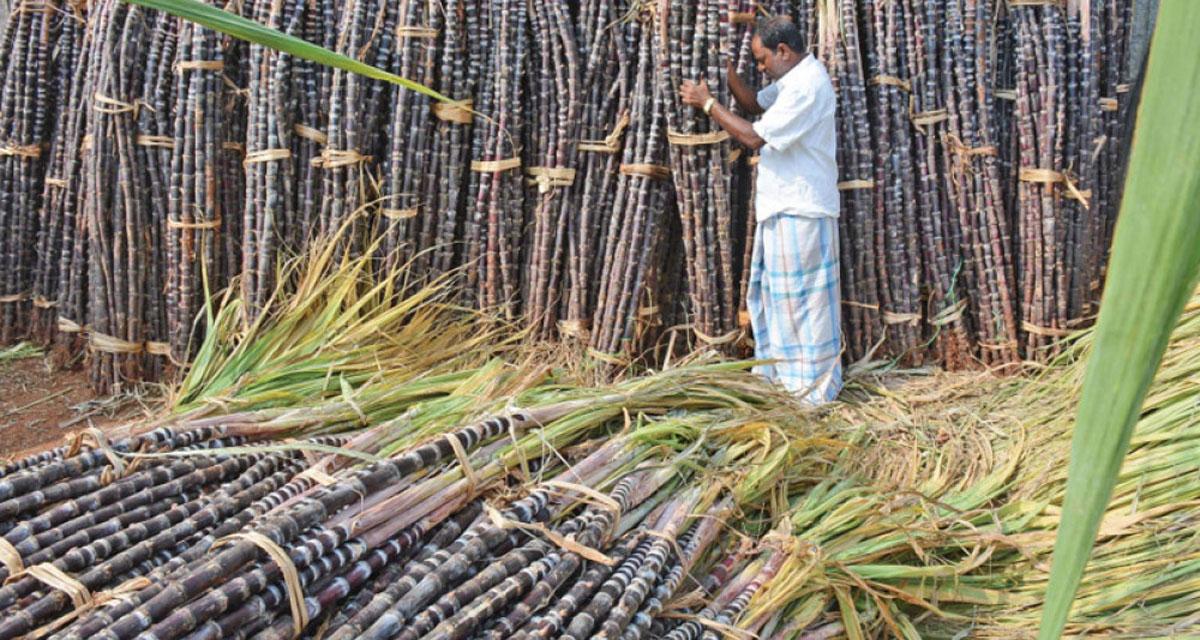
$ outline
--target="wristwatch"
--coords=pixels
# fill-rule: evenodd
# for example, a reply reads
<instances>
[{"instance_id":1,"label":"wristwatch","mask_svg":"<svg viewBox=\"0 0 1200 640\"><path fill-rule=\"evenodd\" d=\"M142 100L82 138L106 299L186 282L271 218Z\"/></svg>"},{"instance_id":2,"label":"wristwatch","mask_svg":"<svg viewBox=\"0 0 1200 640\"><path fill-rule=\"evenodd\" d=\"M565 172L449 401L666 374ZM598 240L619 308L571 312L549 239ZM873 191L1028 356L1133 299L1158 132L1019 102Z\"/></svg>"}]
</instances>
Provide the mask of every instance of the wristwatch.
<instances>
[{"instance_id":1,"label":"wristwatch","mask_svg":"<svg viewBox=\"0 0 1200 640\"><path fill-rule=\"evenodd\" d=\"M710 113L712 108L716 102L716 99L713 97L709 97L703 106L703 112L707 115L711 115Z\"/></svg>"}]
</instances>

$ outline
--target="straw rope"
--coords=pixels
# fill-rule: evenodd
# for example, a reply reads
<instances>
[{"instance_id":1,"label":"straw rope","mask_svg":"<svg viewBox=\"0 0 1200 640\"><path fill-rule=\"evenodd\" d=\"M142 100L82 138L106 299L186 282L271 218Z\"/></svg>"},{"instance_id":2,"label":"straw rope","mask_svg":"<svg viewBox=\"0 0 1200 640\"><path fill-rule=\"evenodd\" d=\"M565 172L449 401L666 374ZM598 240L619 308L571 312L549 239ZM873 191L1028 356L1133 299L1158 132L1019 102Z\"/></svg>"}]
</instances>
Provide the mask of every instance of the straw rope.
<instances>
[{"instance_id":1,"label":"straw rope","mask_svg":"<svg viewBox=\"0 0 1200 640\"><path fill-rule=\"evenodd\" d=\"M1030 322L1026 321L1022 323L1022 330L1030 334L1046 337L1052 337L1059 338L1071 335L1074 331L1070 329L1064 329L1052 327L1047 327L1036 325Z\"/></svg>"},{"instance_id":2,"label":"straw rope","mask_svg":"<svg viewBox=\"0 0 1200 640\"><path fill-rule=\"evenodd\" d=\"M622 114L614 128L603 140L581 140L577 146L578 150L583 151L591 151L605 153L615 153L619 151L621 146L621 138L624 131L630 123L630 114L627 109Z\"/></svg>"},{"instance_id":3,"label":"straw rope","mask_svg":"<svg viewBox=\"0 0 1200 640\"><path fill-rule=\"evenodd\" d=\"M136 117L140 107L135 103L125 102L105 95L99 92L95 92L93 97L96 104L92 105L94 110L102 113L111 114L131 113Z\"/></svg>"},{"instance_id":4,"label":"straw rope","mask_svg":"<svg viewBox=\"0 0 1200 640\"><path fill-rule=\"evenodd\" d=\"M59 332L66 333L80 333L84 332L84 327L69 319L62 316L56 317L56 327Z\"/></svg>"},{"instance_id":5,"label":"straw rope","mask_svg":"<svg viewBox=\"0 0 1200 640\"><path fill-rule=\"evenodd\" d=\"M66 187L68 183L65 179L48 177L44 179L45 185L52 186L62 188Z\"/></svg>"},{"instance_id":6,"label":"straw rope","mask_svg":"<svg viewBox=\"0 0 1200 640\"><path fill-rule=\"evenodd\" d=\"M247 152L243 161L243 165L290 159L293 156L291 150L286 148L271 148Z\"/></svg>"},{"instance_id":7,"label":"straw rope","mask_svg":"<svg viewBox=\"0 0 1200 640\"><path fill-rule=\"evenodd\" d=\"M928 320L930 325L940 327L957 321L962 318L967 307L968 302L965 297L953 305L944 309Z\"/></svg>"},{"instance_id":8,"label":"straw rope","mask_svg":"<svg viewBox=\"0 0 1200 640\"><path fill-rule=\"evenodd\" d=\"M1117 98L1109 98L1103 97L1099 99L1099 105L1102 110L1107 111L1119 111L1119 103Z\"/></svg>"},{"instance_id":9,"label":"straw rope","mask_svg":"<svg viewBox=\"0 0 1200 640\"><path fill-rule=\"evenodd\" d=\"M870 189L875 187L874 181L870 179L854 179L837 183L837 190L847 190Z\"/></svg>"},{"instance_id":10,"label":"straw rope","mask_svg":"<svg viewBox=\"0 0 1200 640\"><path fill-rule=\"evenodd\" d=\"M7 568L9 576L14 576L20 574L24 569L23 559L17 549L3 537L0 537L0 564L2 564Z\"/></svg>"},{"instance_id":11,"label":"straw rope","mask_svg":"<svg viewBox=\"0 0 1200 640\"><path fill-rule=\"evenodd\" d=\"M1065 0L1008 0L1008 5L1011 7L1034 6L1047 6L1060 7L1065 6Z\"/></svg>"},{"instance_id":12,"label":"straw rope","mask_svg":"<svg viewBox=\"0 0 1200 640\"><path fill-rule=\"evenodd\" d=\"M526 168L526 174L532 177L534 182L538 187L538 192L543 194L551 191L556 187L568 187L573 185L576 174L576 170L572 168L557 167L531 166Z\"/></svg>"},{"instance_id":13,"label":"straw rope","mask_svg":"<svg viewBox=\"0 0 1200 640\"><path fill-rule=\"evenodd\" d=\"M329 169L343 167L363 163L369 161L371 157L362 154L356 150L351 149L347 150L325 149L318 157L314 157L309 163L315 167Z\"/></svg>"},{"instance_id":14,"label":"straw rope","mask_svg":"<svg viewBox=\"0 0 1200 640\"><path fill-rule=\"evenodd\" d=\"M588 329L588 324L586 320L576 319L570 319L558 322L559 333L564 336L579 338L586 336Z\"/></svg>"},{"instance_id":15,"label":"straw rope","mask_svg":"<svg viewBox=\"0 0 1200 640\"><path fill-rule=\"evenodd\" d=\"M910 119L915 128L926 134L924 127L948 120L951 117L945 108L910 114Z\"/></svg>"},{"instance_id":16,"label":"straw rope","mask_svg":"<svg viewBox=\"0 0 1200 640\"><path fill-rule=\"evenodd\" d=\"M38 294L33 297L33 307L41 309L50 309L58 306L58 301L52 301L41 295Z\"/></svg>"},{"instance_id":17,"label":"straw rope","mask_svg":"<svg viewBox=\"0 0 1200 640\"><path fill-rule=\"evenodd\" d=\"M738 328L720 336L712 336L708 335L693 325L691 328L693 332L699 340L709 346L722 346L736 341L742 332Z\"/></svg>"},{"instance_id":18,"label":"straw rope","mask_svg":"<svg viewBox=\"0 0 1200 640\"><path fill-rule=\"evenodd\" d=\"M219 217L212 220L197 222L185 222L168 218L167 227L171 229L206 230L214 230L219 229L222 225L222 218Z\"/></svg>"},{"instance_id":19,"label":"straw rope","mask_svg":"<svg viewBox=\"0 0 1200 640\"><path fill-rule=\"evenodd\" d=\"M32 639L39 639L59 629L78 617L94 608L114 600L127 600L137 592L153 584L151 580L143 576L138 576L120 584L112 589L98 592L91 596L91 604L85 607L77 608L30 633L26 637Z\"/></svg>"},{"instance_id":20,"label":"straw rope","mask_svg":"<svg viewBox=\"0 0 1200 640\"><path fill-rule=\"evenodd\" d=\"M40 158L42 154L42 150L41 146L37 144L27 145L20 145L4 144L0 146L0 157L10 156L19 158L34 159Z\"/></svg>"},{"instance_id":21,"label":"straw rope","mask_svg":"<svg viewBox=\"0 0 1200 640\"><path fill-rule=\"evenodd\" d=\"M879 86L892 86L907 92L911 92L911 84L907 81L898 77L885 74L880 74L870 77L869 84Z\"/></svg>"},{"instance_id":22,"label":"straw rope","mask_svg":"<svg viewBox=\"0 0 1200 640\"><path fill-rule=\"evenodd\" d=\"M515 169L521 167L521 160L518 156L506 159L487 161L472 161L470 167L472 171L479 172L497 172Z\"/></svg>"},{"instance_id":23,"label":"straw rope","mask_svg":"<svg viewBox=\"0 0 1200 640\"><path fill-rule=\"evenodd\" d=\"M707 133L689 134L681 133L676 131L668 130L667 137L669 144L680 146L704 146L718 144L729 139L729 135L726 131L722 130Z\"/></svg>"},{"instance_id":24,"label":"straw rope","mask_svg":"<svg viewBox=\"0 0 1200 640\"><path fill-rule=\"evenodd\" d=\"M245 154L245 148L243 144L238 142L232 141L222 142L221 148L224 150L233 151L239 152Z\"/></svg>"},{"instance_id":25,"label":"straw rope","mask_svg":"<svg viewBox=\"0 0 1200 640\"><path fill-rule=\"evenodd\" d=\"M526 523L512 520L505 517L494 507L484 502L483 509L494 527L506 530L516 529L542 536L561 549L580 556L588 560L609 566L613 566L617 563L611 558L597 549L585 545L551 530L540 523Z\"/></svg>"},{"instance_id":26,"label":"straw rope","mask_svg":"<svg viewBox=\"0 0 1200 640\"><path fill-rule=\"evenodd\" d=\"M731 11L729 15L731 24L754 24L757 17L754 11L744 12Z\"/></svg>"},{"instance_id":27,"label":"straw rope","mask_svg":"<svg viewBox=\"0 0 1200 640\"><path fill-rule=\"evenodd\" d=\"M619 526L622 513L621 505L613 498L584 485L560 480L552 479L542 483L542 486L564 496L568 495L573 492L582 495L585 499L584 501L600 509L609 512L612 516L605 539L610 539Z\"/></svg>"},{"instance_id":28,"label":"straw rope","mask_svg":"<svg viewBox=\"0 0 1200 640\"><path fill-rule=\"evenodd\" d=\"M439 35L439 31L435 28L411 25L399 25L396 30L396 36L401 39L408 38L430 39L435 38Z\"/></svg>"},{"instance_id":29,"label":"straw rope","mask_svg":"<svg viewBox=\"0 0 1200 640\"><path fill-rule=\"evenodd\" d=\"M292 616L294 638L300 636L309 621L307 609L304 603L304 591L297 568L285 550L268 537L260 533L251 531L231 534L214 542L210 548L217 548L241 540L252 543L266 553L279 569L284 580Z\"/></svg>"},{"instance_id":30,"label":"straw rope","mask_svg":"<svg viewBox=\"0 0 1200 640\"><path fill-rule=\"evenodd\" d=\"M25 568L22 574L33 578L57 590L61 591L68 596L76 610L87 610L95 607L95 602L89 589L83 584L54 565L49 563L42 563Z\"/></svg>"},{"instance_id":31,"label":"straw rope","mask_svg":"<svg viewBox=\"0 0 1200 640\"><path fill-rule=\"evenodd\" d=\"M473 120L473 114L471 110L473 107L473 100L468 99L445 102L435 102L431 107L432 114L439 120L456 124L470 124Z\"/></svg>"},{"instance_id":32,"label":"straw rope","mask_svg":"<svg viewBox=\"0 0 1200 640\"><path fill-rule=\"evenodd\" d=\"M741 310L738 314L738 325L743 329L751 327L752 322L752 318L750 313L745 310Z\"/></svg>"},{"instance_id":33,"label":"straw rope","mask_svg":"<svg viewBox=\"0 0 1200 640\"><path fill-rule=\"evenodd\" d=\"M144 352L144 343L131 342L114 336L101 333L93 330L87 331L88 345L89 350L95 352L118 354L128 354L132 355Z\"/></svg>"},{"instance_id":34,"label":"straw rope","mask_svg":"<svg viewBox=\"0 0 1200 640\"><path fill-rule=\"evenodd\" d=\"M416 217L419 213L419 209L415 208L395 209L385 208L380 210L380 214L389 219L396 220L408 219Z\"/></svg>"},{"instance_id":35,"label":"straw rope","mask_svg":"<svg viewBox=\"0 0 1200 640\"><path fill-rule=\"evenodd\" d=\"M131 468L127 469L125 462L112 448L105 434L99 429L95 427L90 427L76 434L70 448L76 451L81 448L85 441L90 439L92 448L100 450L109 462L116 477L102 478L106 484L113 479L124 477Z\"/></svg>"},{"instance_id":36,"label":"straw rope","mask_svg":"<svg viewBox=\"0 0 1200 640\"><path fill-rule=\"evenodd\" d=\"M876 311L879 311L880 309L879 305L875 304L870 304L856 301L852 300L843 300L842 304L853 307Z\"/></svg>"},{"instance_id":37,"label":"straw rope","mask_svg":"<svg viewBox=\"0 0 1200 640\"><path fill-rule=\"evenodd\" d=\"M311 466L296 475L296 479L309 479L322 486L330 486L337 483L338 479L322 470L316 466Z\"/></svg>"},{"instance_id":38,"label":"straw rope","mask_svg":"<svg viewBox=\"0 0 1200 640\"><path fill-rule=\"evenodd\" d=\"M909 313L886 311L882 312L882 320L885 325L894 325L907 324L914 327L918 325L923 316L919 313Z\"/></svg>"},{"instance_id":39,"label":"straw rope","mask_svg":"<svg viewBox=\"0 0 1200 640\"><path fill-rule=\"evenodd\" d=\"M1052 185L1060 183L1064 185L1070 196L1080 202L1086 209L1090 207L1088 199L1091 194L1091 190L1079 190L1076 184L1067 174L1053 170L1030 167L1020 167L1017 180L1028 182Z\"/></svg>"},{"instance_id":40,"label":"straw rope","mask_svg":"<svg viewBox=\"0 0 1200 640\"><path fill-rule=\"evenodd\" d=\"M142 146L158 147L172 149L175 147L175 139L169 136L153 135L138 134L135 139L136 144Z\"/></svg>"},{"instance_id":41,"label":"straw rope","mask_svg":"<svg viewBox=\"0 0 1200 640\"><path fill-rule=\"evenodd\" d=\"M632 363L620 354L609 353L589 347L586 351L589 356L600 361L614 366L623 367L627 367Z\"/></svg>"},{"instance_id":42,"label":"straw rope","mask_svg":"<svg viewBox=\"0 0 1200 640\"><path fill-rule=\"evenodd\" d=\"M671 175L670 167L666 166L646 163L621 164L618 172L624 175L636 177L638 176L645 177L656 180L661 180L665 179Z\"/></svg>"},{"instance_id":43,"label":"straw rope","mask_svg":"<svg viewBox=\"0 0 1200 640\"><path fill-rule=\"evenodd\" d=\"M1017 94L1016 89L995 89L993 93L995 97L999 99L1010 100L1016 100Z\"/></svg>"},{"instance_id":44,"label":"straw rope","mask_svg":"<svg viewBox=\"0 0 1200 640\"><path fill-rule=\"evenodd\" d=\"M0 296L0 304L9 303L18 303L26 301L29 299L29 292L19 292L21 293L8 294Z\"/></svg>"},{"instance_id":45,"label":"straw rope","mask_svg":"<svg viewBox=\"0 0 1200 640\"><path fill-rule=\"evenodd\" d=\"M315 128L305 125L297 123L293 127L294 132L301 138L307 139L322 145L327 144L328 138L327 134Z\"/></svg>"},{"instance_id":46,"label":"straw rope","mask_svg":"<svg viewBox=\"0 0 1200 640\"><path fill-rule=\"evenodd\" d=\"M226 68L224 62L220 60L191 60L178 62L175 66L176 73L182 73L186 71L198 70L215 71L222 71Z\"/></svg>"},{"instance_id":47,"label":"straw rope","mask_svg":"<svg viewBox=\"0 0 1200 640\"><path fill-rule=\"evenodd\" d=\"M445 438L451 447L463 471L472 495L476 494L480 485L479 479L475 471L463 446L455 435L449 434Z\"/></svg>"}]
</instances>

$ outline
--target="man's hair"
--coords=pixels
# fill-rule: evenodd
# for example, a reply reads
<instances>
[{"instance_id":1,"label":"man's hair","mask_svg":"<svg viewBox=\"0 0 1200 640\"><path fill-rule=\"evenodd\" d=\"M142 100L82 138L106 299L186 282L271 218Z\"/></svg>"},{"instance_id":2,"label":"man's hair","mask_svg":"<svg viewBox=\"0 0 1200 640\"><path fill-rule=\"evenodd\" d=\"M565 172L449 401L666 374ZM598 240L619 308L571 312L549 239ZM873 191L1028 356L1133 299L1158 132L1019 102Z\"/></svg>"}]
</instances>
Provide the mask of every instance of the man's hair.
<instances>
[{"instance_id":1,"label":"man's hair","mask_svg":"<svg viewBox=\"0 0 1200 640\"><path fill-rule=\"evenodd\" d=\"M762 44L765 48L773 50L777 48L779 44L785 44L795 52L804 55L807 51L807 43L797 27L788 16L772 16L757 19L755 33L760 39Z\"/></svg>"}]
</instances>

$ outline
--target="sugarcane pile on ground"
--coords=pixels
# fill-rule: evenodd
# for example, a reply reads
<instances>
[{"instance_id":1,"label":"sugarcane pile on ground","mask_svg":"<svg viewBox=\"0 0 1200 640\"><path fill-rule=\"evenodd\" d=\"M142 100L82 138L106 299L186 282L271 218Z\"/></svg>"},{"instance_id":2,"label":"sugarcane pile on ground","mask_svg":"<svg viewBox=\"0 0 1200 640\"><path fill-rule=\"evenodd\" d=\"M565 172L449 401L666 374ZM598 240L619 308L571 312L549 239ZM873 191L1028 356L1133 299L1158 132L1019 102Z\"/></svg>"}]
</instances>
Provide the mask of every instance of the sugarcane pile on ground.
<instances>
[{"instance_id":1,"label":"sugarcane pile on ground","mask_svg":"<svg viewBox=\"0 0 1200 640\"><path fill-rule=\"evenodd\" d=\"M734 364L696 362L603 386L586 385L573 357L556 360L511 338L511 328L463 310L444 280L404 292L404 272L372 270L374 245L352 259L337 238L286 267L263 308L231 293L217 311L194 364L162 419L80 434L64 446L5 463L0 473L0 556L9 581L0 588L0 637L291 638L716 637L952 637L968 629L985 637L1025 637L1034 630L1065 479L1056 452L1065 455L1087 334L1037 378L1009 379L970 375L949 386L941 376L900 394L861 380L850 402L828 411L805 411ZM1189 524L1197 518L1192 449L1200 301L1184 315L1151 395L1072 621L1073 629L1140 638L1188 632L1200 607L1193 596L1200 569Z\"/></svg>"},{"instance_id":2,"label":"sugarcane pile on ground","mask_svg":"<svg viewBox=\"0 0 1200 640\"><path fill-rule=\"evenodd\" d=\"M252 46L116 0L83 3L30 0L16 5L4 25L1 166L0 341L37 338L65 365L84 357L99 391L170 376L195 355L207 327L199 321L207 297L236 284L254 308L263 308L285 259L350 219L370 232L351 253L379 238L379 268L411 263L413 287L456 273L461 303L521 320L539 339L560 340L614 366L661 362L695 349L748 354L744 301L753 233L753 159L676 96L679 82L703 76L726 104L725 61L758 83L749 45L756 14L789 13L802 27L838 89L842 205L841 258L847 359L884 358L962 368L1051 358L1058 338L1087 324L1094 312L1119 195L1131 93L1127 59L1131 0L1025 3L984 0L821 1L581 2L253 2L228 3L228 10L424 83L454 100L451 104Z\"/></svg>"}]
</instances>

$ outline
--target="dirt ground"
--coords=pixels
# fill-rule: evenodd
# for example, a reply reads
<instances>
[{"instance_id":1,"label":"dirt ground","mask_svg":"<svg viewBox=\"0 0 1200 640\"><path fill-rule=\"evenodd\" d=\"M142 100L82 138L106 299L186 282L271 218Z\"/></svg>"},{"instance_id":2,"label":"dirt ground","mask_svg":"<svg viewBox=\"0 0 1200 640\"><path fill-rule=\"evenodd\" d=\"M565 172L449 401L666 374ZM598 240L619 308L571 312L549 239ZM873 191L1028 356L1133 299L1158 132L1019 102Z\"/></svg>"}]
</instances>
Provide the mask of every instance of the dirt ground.
<instances>
[{"instance_id":1,"label":"dirt ground","mask_svg":"<svg viewBox=\"0 0 1200 640\"><path fill-rule=\"evenodd\" d=\"M89 389L86 373L79 371L54 371L44 358L34 357L0 363L0 458L15 457L61 443L65 435L90 426L102 428L125 421L142 413L139 406L130 400L100 399Z\"/></svg>"}]
</instances>

